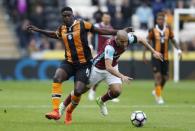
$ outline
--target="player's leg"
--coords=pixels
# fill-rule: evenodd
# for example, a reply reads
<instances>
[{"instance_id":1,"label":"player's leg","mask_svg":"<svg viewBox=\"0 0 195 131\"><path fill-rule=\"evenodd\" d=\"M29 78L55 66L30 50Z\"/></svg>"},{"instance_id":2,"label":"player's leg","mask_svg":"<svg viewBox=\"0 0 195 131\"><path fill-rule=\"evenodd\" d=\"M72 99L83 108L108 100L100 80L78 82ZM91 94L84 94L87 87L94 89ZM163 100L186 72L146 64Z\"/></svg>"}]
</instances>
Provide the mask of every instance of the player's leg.
<instances>
[{"instance_id":1,"label":"player's leg","mask_svg":"<svg viewBox=\"0 0 195 131\"><path fill-rule=\"evenodd\" d=\"M100 111L103 116L109 115L108 114L108 110L106 106L106 102L108 101L116 98L119 97L120 93L121 94L122 87L121 89L121 84L113 84L111 85L110 85L108 90L103 96L99 97L98 97L96 101L100 108Z\"/></svg>"},{"instance_id":2,"label":"player's leg","mask_svg":"<svg viewBox=\"0 0 195 131\"><path fill-rule=\"evenodd\" d=\"M88 99L91 101L95 100L96 94L96 90L99 84L98 83L96 84L90 88L88 95Z\"/></svg>"},{"instance_id":3,"label":"player's leg","mask_svg":"<svg viewBox=\"0 0 195 131\"><path fill-rule=\"evenodd\" d=\"M164 61L162 64L162 68L163 66L162 71L162 81L161 83L162 91L166 83L169 78L169 61Z\"/></svg>"},{"instance_id":4,"label":"player's leg","mask_svg":"<svg viewBox=\"0 0 195 131\"><path fill-rule=\"evenodd\" d=\"M121 79L109 73L107 73L106 78L106 82L108 83L109 87L108 91L102 96L97 98L97 100L96 101L100 108L100 110L101 114L105 116L108 115L108 111L105 103L110 100L117 98L120 94L122 90L121 85L122 87L122 83Z\"/></svg>"},{"instance_id":5,"label":"player's leg","mask_svg":"<svg viewBox=\"0 0 195 131\"><path fill-rule=\"evenodd\" d=\"M108 101L109 100L111 100L115 98L119 97L119 96L121 93L122 89L121 88L121 84L117 83L115 84L113 84L109 85L109 88L107 92L101 97L101 101L104 103Z\"/></svg>"},{"instance_id":6,"label":"player's leg","mask_svg":"<svg viewBox=\"0 0 195 131\"><path fill-rule=\"evenodd\" d=\"M162 77L161 68L164 68L162 67L161 66L161 61L158 60L153 58L152 61L153 68L153 72L155 83L155 87L153 91L152 92L153 96L154 94L155 99L158 104L163 104L164 102L161 95L162 93L162 87L161 85L162 81Z\"/></svg>"},{"instance_id":7,"label":"player's leg","mask_svg":"<svg viewBox=\"0 0 195 131\"><path fill-rule=\"evenodd\" d=\"M91 70L91 65L86 65L86 66L79 69L77 69L75 76L75 87L74 92L71 97L71 101L69 105L67 106L65 119L65 123L67 124L71 124L72 122L72 113L79 103L80 99L81 99L81 95L89 90L89 88L85 86L89 83L89 78Z\"/></svg>"},{"instance_id":8,"label":"player's leg","mask_svg":"<svg viewBox=\"0 0 195 131\"><path fill-rule=\"evenodd\" d=\"M99 68L93 67L92 68L89 81L90 81L89 85L87 86L90 88L88 96L89 100L95 100L96 92L97 87L101 81L103 81L104 78L105 80L105 75L103 74L106 74L100 71L102 70L97 69Z\"/></svg>"},{"instance_id":9,"label":"player's leg","mask_svg":"<svg viewBox=\"0 0 195 131\"><path fill-rule=\"evenodd\" d=\"M62 92L62 82L68 79L71 75L73 71L72 67L70 66L72 65L70 65L64 61L59 65L61 66L57 69L53 78L52 89L52 99L53 111L48 113L47 112L45 116L49 119L54 119L56 120L60 118L60 115L58 110L59 108L60 100Z\"/></svg>"},{"instance_id":10,"label":"player's leg","mask_svg":"<svg viewBox=\"0 0 195 131\"><path fill-rule=\"evenodd\" d=\"M162 86L161 88L162 79L162 76L160 72L156 72L154 73L155 87L155 93L159 98L161 95Z\"/></svg>"},{"instance_id":11,"label":"player's leg","mask_svg":"<svg viewBox=\"0 0 195 131\"><path fill-rule=\"evenodd\" d=\"M70 103L71 101L71 97L74 93L74 90L72 91L71 92L66 98L63 102L61 102L59 106L59 111L61 117L64 113L66 108Z\"/></svg>"},{"instance_id":12,"label":"player's leg","mask_svg":"<svg viewBox=\"0 0 195 131\"><path fill-rule=\"evenodd\" d=\"M52 88L52 101L53 111L45 114L46 118L51 119L53 119L58 120L60 117L59 111L58 110L60 102L60 100L62 92L62 83L65 79L66 81L67 75L67 74L63 69L59 68L56 71L55 75L53 79Z\"/></svg>"}]
</instances>

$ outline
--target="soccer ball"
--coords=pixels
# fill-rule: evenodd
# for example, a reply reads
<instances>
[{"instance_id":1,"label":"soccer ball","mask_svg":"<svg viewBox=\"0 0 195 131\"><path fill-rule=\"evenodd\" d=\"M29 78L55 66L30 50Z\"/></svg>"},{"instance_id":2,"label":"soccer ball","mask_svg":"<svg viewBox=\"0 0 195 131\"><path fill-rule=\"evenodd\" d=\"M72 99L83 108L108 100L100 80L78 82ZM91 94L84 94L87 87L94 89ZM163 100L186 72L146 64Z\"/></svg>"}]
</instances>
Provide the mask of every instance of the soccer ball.
<instances>
[{"instance_id":1,"label":"soccer ball","mask_svg":"<svg viewBox=\"0 0 195 131\"><path fill-rule=\"evenodd\" d=\"M141 127L145 124L147 119L146 114L142 111L134 111L131 115L130 119L133 125L137 127Z\"/></svg>"}]
</instances>

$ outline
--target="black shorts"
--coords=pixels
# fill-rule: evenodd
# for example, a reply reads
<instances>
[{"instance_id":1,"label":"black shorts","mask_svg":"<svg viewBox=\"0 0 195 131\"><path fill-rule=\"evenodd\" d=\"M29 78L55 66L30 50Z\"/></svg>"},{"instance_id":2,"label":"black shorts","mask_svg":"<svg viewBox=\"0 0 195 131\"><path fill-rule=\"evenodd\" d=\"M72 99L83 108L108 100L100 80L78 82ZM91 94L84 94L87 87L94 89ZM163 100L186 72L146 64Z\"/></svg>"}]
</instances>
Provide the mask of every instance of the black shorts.
<instances>
[{"instance_id":1,"label":"black shorts","mask_svg":"<svg viewBox=\"0 0 195 131\"><path fill-rule=\"evenodd\" d=\"M159 72L163 75L164 75L168 76L169 72L169 61L163 61L163 62L157 59L153 58L152 59L152 69L154 73Z\"/></svg>"},{"instance_id":2,"label":"black shorts","mask_svg":"<svg viewBox=\"0 0 195 131\"><path fill-rule=\"evenodd\" d=\"M74 77L74 81L80 81L86 84L90 83L89 82L89 77L91 72L92 62L89 62L85 64L74 64L70 63L65 60L63 61L62 61L59 67L60 68L64 70L68 75L68 79L73 76Z\"/></svg>"}]
</instances>

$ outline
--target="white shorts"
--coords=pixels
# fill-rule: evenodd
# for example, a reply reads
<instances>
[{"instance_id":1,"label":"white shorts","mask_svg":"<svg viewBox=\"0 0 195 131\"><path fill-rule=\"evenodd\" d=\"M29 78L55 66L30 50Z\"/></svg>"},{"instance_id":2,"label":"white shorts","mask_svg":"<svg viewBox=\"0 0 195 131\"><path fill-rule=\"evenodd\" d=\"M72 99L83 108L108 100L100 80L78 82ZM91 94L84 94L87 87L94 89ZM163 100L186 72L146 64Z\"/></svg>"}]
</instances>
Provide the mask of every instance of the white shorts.
<instances>
[{"instance_id":1,"label":"white shorts","mask_svg":"<svg viewBox=\"0 0 195 131\"><path fill-rule=\"evenodd\" d=\"M108 85L115 84L122 84L122 82L120 78L113 75L107 71L105 70L101 70L97 68L94 66L93 65L91 72L89 80L90 83L89 83L88 87L91 87L95 85L100 82L100 81L105 80ZM114 67L117 71L118 69L118 65Z\"/></svg>"}]
</instances>

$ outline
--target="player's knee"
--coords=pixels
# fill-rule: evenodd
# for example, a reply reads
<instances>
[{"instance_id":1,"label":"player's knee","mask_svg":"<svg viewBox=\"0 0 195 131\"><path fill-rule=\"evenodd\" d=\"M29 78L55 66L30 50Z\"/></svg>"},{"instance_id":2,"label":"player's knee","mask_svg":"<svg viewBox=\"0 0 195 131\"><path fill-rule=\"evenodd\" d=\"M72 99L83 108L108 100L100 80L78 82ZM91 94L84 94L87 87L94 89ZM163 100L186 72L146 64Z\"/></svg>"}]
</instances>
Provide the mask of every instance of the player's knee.
<instances>
[{"instance_id":1,"label":"player's knee","mask_svg":"<svg viewBox=\"0 0 195 131\"><path fill-rule=\"evenodd\" d=\"M116 89L112 90L112 97L115 98L119 97L121 93L121 90L119 89Z\"/></svg>"},{"instance_id":2,"label":"player's knee","mask_svg":"<svg viewBox=\"0 0 195 131\"><path fill-rule=\"evenodd\" d=\"M63 79L62 78L58 76L54 76L53 78L53 82L56 83L62 83L63 81Z\"/></svg>"},{"instance_id":3,"label":"player's knee","mask_svg":"<svg viewBox=\"0 0 195 131\"><path fill-rule=\"evenodd\" d=\"M159 75L160 76L156 76L155 79L156 83L159 84L162 82L162 77Z\"/></svg>"},{"instance_id":4,"label":"player's knee","mask_svg":"<svg viewBox=\"0 0 195 131\"><path fill-rule=\"evenodd\" d=\"M74 90L74 95L77 96L81 96L82 92L81 90L77 89Z\"/></svg>"},{"instance_id":5,"label":"player's knee","mask_svg":"<svg viewBox=\"0 0 195 131\"><path fill-rule=\"evenodd\" d=\"M74 91L75 96L80 96L84 93L87 91L85 90L89 88L84 89L84 87L80 88L76 88Z\"/></svg>"}]
</instances>

